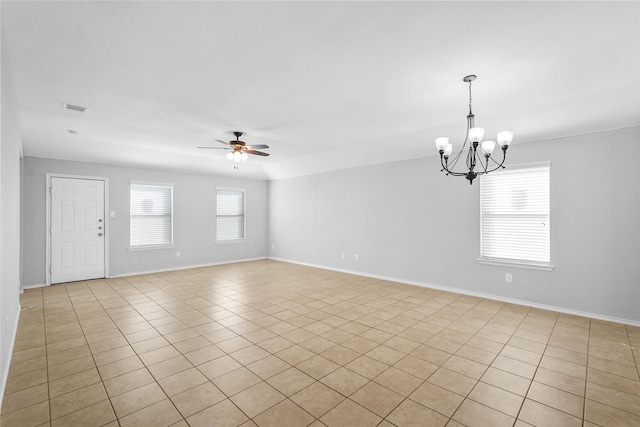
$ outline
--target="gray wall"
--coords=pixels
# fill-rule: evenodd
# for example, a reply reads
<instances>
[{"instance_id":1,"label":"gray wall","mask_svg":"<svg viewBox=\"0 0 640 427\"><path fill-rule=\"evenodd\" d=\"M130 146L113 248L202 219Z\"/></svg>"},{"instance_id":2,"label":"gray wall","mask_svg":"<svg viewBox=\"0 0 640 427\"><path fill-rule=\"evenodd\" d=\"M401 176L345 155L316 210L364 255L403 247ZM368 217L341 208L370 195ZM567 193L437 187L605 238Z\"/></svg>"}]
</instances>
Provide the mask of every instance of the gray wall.
<instances>
[{"instance_id":1,"label":"gray wall","mask_svg":"<svg viewBox=\"0 0 640 427\"><path fill-rule=\"evenodd\" d=\"M45 190L47 173L56 173L105 177L109 178L109 210L116 213L115 218L109 218L109 241L110 275L115 276L258 258L265 258L267 254L266 230L267 224L267 193L268 185L266 181L241 179L155 170L29 157L24 158L24 237L23 242L25 254L23 272L24 286L40 285L45 283L45 223L46 219ZM129 251L129 181L142 181L174 184L174 248L168 249ZM247 222L246 228L247 239L246 243L215 245L216 187L246 188L247 208L246 216ZM181 257L176 257L176 251L181 251Z\"/></svg>"},{"instance_id":2,"label":"gray wall","mask_svg":"<svg viewBox=\"0 0 640 427\"><path fill-rule=\"evenodd\" d=\"M627 129L511 146L507 165L551 161L551 260L556 269L550 272L478 264L479 248L479 182L470 185L462 178L446 177L440 172L439 159L435 156L412 160L344 170L271 182L269 193L269 256L274 258L379 276L415 283L446 287L466 292L488 295L640 323L640 181L636 172L640 156L640 128ZM513 283L505 284L505 273L513 273ZM434 150L432 142L427 142L424 151Z\"/></svg>"},{"instance_id":3,"label":"gray wall","mask_svg":"<svg viewBox=\"0 0 640 427\"><path fill-rule=\"evenodd\" d=\"M0 354L0 403L3 395L19 313L20 269L20 169L22 146L22 140L20 120L16 95L12 75L10 62L4 36L2 36L1 55L1 118L0 171Z\"/></svg>"}]
</instances>

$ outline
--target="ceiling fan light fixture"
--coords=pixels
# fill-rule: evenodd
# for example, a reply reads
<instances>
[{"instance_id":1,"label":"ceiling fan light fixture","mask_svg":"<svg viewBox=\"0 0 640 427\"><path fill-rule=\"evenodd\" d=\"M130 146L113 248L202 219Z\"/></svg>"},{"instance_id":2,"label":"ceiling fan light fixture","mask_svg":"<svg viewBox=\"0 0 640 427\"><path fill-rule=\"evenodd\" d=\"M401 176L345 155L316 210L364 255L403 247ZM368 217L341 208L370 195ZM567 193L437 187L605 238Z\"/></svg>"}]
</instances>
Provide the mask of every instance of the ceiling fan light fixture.
<instances>
[{"instance_id":1,"label":"ceiling fan light fixture","mask_svg":"<svg viewBox=\"0 0 640 427\"><path fill-rule=\"evenodd\" d=\"M237 131L233 132L236 139L228 142L220 140L215 140L226 147L223 147L200 146L196 148L230 150L225 156L228 160L234 163L234 169L238 169L237 164L249 160L249 155L268 156L270 155L257 149L265 149L270 147L266 144L248 145L239 139L243 134L242 132Z\"/></svg>"}]
</instances>

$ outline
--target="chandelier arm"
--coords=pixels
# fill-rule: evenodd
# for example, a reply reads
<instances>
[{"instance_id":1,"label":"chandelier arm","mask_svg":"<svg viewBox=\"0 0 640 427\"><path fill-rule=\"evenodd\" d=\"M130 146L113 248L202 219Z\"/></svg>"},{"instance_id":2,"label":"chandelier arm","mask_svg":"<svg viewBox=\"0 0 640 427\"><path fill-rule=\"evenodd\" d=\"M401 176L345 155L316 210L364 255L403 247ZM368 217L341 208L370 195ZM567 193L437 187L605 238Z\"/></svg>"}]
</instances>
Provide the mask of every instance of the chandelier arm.
<instances>
[{"instance_id":1,"label":"chandelier arm","mask_svg":"<svg viewBox=\"0 0 640 427\"><path fill-rule=\"evenodd\" d=\"M441 172L444 171L448 172L447 173L447 175L457 176L461 176L465 175L465 173L455 172L451 170L445 162L445 161L442 155L441 156L441 163L442 167Z\"/></svg>"},{"instance_id":2,"label":"chandelier arm","mask_svg":"<svg viewBox=\"0 0 640 427\"><path fill-rule=\"evenodd\" d=\"M495 171L499 169L504 169L507 167L503 166L503 165L506 159L506 151L503 151L503 157L502 161L498 164L499 163L495 162L497 165L496 167L486 172L487 173Z\"/></svg>"},{"instance_id":3,"label":"chandelier arm","mask_svg":"<svg viewBox=\"0 0 640 427\"><path fill-rule=\"evenodd\" d=\"M484 150L481 149L482 152L478 153L476 153L476 156L478 160L478 164L479 164L482 170L477 173L486 173L488 163L487 162L487 158L485 154L484 155ZM485 161L483 163L483 157Z\"/></svg>"},{"instance_id":4,"label":"chandelier arm","mask_svg":"<svg viewBox=\"0 0 640 427\"><path fill-rule=\"evenodd\" d=\"M466 174L466 173L450 171L446 169L445 170L447 173L447 175L456 176L465 176Z\"/></svg>"},{"instance_id":5,"label":"chandelier arm","mask_svg":"<svg viewBox=\"0 0 640 427\"><path fill-rule=\"evenodd\" d=\"M454 158L449 169L454 169L459 159L464 151L466 146L469 139L469 127L467 124L466 132L463 145L460 150ZM455 176L459 176L461 175L457 175ZM463 175L465 174L460 174Z\"/></svg>"},{"instance_id":6,"label":"chandelier arm","mask_svg":"<svg viewBox=\"0 0 640 427\"><path fill-rule=\"evenodd\" d=\"M480 147L485 158L485 161L482 174L486 174L492 172L501 168L503 169L507 168L503 165L506 159L506 149L502 149L503 158L500 162L496 161L495 158L490 155L488 157L485 150L480 145ZM492 169L488 169L490 164L489 161L490 161L496 164L496 167Z\"/></svg>"},{"instance_id":7,"label":"chandelier arm","mask_svg":"<svg viewBox=\"0 0 640 427\"><path fill-rule=\"evenodd\" d=\"M442 167L441 172L444 171L448 171L447 167L444 162L444 157L441 151L440 155L441 165Z\"/></svg>"},{"instance_id":8,"label":"chandelier arm","mask_svg":"<svg viewBox=\"0 0 640 427\"><path fill-rule=\"evenodd\" d=\"M463 147L456 155L451 163L451 169L455 168L456 165L460 158L462 153L464 150L464 144Z\"/></svg>"},{"instance_id":9,"label":"chandelier arm","mask_svg":"<svg viewBox=\"0 0 640 427\"><path fill-rule=\"evenodd\" d=\"M499 163L492 157L490 157L490 160L494 163L499 166L503 164L505 159L506 153L506 151L504 150L502 150L503 154L503 158L501 162Z\"/></svg>"},{"instance_id":10,"label":"chandelier arm","mask_svg":"<svg viewBox=\"0 0 640 427\"><path fill-rule=\"evenodd\" d=\"M506 151L503 151L503 158L501 162L499 164L498 162L494 160L494 161L497 165L495 168L488 170L478 174L487 174L491 172L493 172L499 169L504 169L507 167L503 166L503 165L506 159Z\"/></svg>"}]
</instances>

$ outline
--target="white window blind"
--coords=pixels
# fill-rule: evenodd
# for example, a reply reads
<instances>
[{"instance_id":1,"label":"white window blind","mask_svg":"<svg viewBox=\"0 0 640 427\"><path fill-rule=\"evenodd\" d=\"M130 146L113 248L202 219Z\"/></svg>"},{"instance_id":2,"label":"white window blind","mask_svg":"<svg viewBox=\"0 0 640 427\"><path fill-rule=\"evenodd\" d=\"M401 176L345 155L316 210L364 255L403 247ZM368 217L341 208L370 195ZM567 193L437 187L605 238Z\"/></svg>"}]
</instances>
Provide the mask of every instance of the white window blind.
<instances>
[{"instance_id":1,"label":"white window blind","mask_svg":"<svg viewBox=\"0 0 640 427\"><path fill-rule=\"evenodd\" d=\"M550 262L550 201L549 164L528 167L512 168L499 172L495 172L481 177L481 259L547 264Z\"/></svg>"},{"instance_id":2,"label":"white window blind","mask_svg":"<svg viewBox=\"0 0 640 427\"><path fill-rule=\"evenodd\" d=\"M245 238L245 190L221 189L217 189L217 214L216 237L216 241L226 241L241 240Z\"/></svg>"},{"instance_id":3,"label":"white window blind","mask_svg":"<svg viewBox=\"0 0 640 427\"><path fill-rule=\"evenodd\" d=\"M173 210L172 195L173 189L172 185L158 184L143 184L131 183L130 188L130 247L134 248L171 246L173 242Z\"/></svg>"}]
</instances>

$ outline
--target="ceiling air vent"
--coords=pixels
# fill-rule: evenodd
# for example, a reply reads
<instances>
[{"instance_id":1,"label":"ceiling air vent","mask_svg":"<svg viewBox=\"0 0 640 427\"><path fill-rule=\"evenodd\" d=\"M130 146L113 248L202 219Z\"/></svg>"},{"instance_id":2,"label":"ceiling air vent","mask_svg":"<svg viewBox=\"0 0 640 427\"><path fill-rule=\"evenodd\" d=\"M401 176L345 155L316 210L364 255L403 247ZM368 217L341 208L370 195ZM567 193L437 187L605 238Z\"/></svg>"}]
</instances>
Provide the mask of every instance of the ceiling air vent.
<instances>
[{"instance_id":1,"label":"ceiling air vent","mask_svg":"<svg viewBox=\"0 0 640 427\"><path fill-rule=\"evenodd\" d=\"M88 107L84 107L65 103L62 104L62 109L64 110L77 112L82 113L86 112L87 108Z\"/></svg>"}]
</instances>

